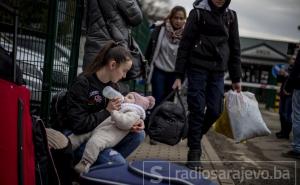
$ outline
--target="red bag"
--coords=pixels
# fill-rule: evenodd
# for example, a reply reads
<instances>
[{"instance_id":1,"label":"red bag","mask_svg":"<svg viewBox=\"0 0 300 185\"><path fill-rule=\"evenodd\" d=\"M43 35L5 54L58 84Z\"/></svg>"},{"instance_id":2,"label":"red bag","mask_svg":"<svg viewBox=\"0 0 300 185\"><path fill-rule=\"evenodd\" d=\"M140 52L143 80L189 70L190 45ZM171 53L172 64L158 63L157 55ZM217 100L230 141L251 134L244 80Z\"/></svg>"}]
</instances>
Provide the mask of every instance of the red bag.
<instances>
[{"instance_id":1,"label":"red bag","mask_svg":"<svg viewBox=\"0 0 300 185\"><path fill-rule=\"evenodd\" d=\"M20 184L27 185L35 185L35 173L34 150L32 135L32 122L30 114L30 91L25 87L16 85L7 81L0 79L0 162L1 166L0 171L0 185L16 185Z\"/></svg>"}]
</instances>

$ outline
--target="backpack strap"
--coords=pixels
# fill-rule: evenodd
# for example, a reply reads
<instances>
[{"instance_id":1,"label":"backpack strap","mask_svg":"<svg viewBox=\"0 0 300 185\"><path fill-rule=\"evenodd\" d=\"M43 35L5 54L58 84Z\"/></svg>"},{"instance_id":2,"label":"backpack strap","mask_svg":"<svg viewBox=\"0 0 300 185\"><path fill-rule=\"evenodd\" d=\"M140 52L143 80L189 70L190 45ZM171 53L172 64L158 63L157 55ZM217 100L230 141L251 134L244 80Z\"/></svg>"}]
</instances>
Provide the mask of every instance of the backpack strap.
<instances>
[{"instance_id":1,"label":"backpack strap","mask_svg":"<svg viewBox=\"0 0 300 185\"><path fill-rule=\"evenodd\" d=\"M226 19L226 23L229 30L230 28L233 23L235 19L235 14L233 10L229 9L228 8L228 12L226 12L226 18L225 16Z\"/></svg>"},{"instance_id":2,"label":"backpack strap","mask_svg":"<svg viewBox=\"0 0 300 185\"><path fill-rule=\"evenodd\" d=\"M198 24L200 24L202 20L202 24L205 24L205 20L203 15L202 10L198 9L200 8L195 8L196 10L197 16L197 20Z\"/></svg>"},{"instance_id":3,"label":"backpack strap","mask_svg":"<svg viewBox=\"0 0 300 185\"><path fill-rule=\"evenodd\" d=\"M228 12L226 12L225 19L227 25L226 25L228 28L229 31L230 27L234 21L235 19L235 14L233 10L229 9L228 8ZM204 17L204 16L201 9L197 8L194 9L196 9L197 17L197 22L200 23L201 23L202 20L202 24L205 24L206 23Z\"/></svg>"},{"instance_id":4,"label":"backpack strap","mask_svg":"<svg viewBox=\"0 0 300 185\"><path fill-rule=\"evenodd\" d=\"M198 9L196 9L197 15L197 21L200 22L200 17L201 19L200 14L200 10Z\"/></svg>"},{"instance_id":5,"label":"backpack strap","mask_svg":"<svg viewBox=\"0 0 300 185\"><path fill-rule=\"evenodd\" d=\"M235 14L233 10L229 9L228 9L230 17L230 23L233 23L235 18Z\"/></svg>"},{"instance_id":6,"label":"backpack strap","mask_svg":"<svg viewBox=\"0 0 300 185\"><path fill-rule=\"evenodd\" d=\"M223 18L224 23L225 21L224 27L227 33L228 38L230 35L229 33L235 18L235 15L233 10L229 9L228 10L225 14Z\"/></svg>"}]
</instances>

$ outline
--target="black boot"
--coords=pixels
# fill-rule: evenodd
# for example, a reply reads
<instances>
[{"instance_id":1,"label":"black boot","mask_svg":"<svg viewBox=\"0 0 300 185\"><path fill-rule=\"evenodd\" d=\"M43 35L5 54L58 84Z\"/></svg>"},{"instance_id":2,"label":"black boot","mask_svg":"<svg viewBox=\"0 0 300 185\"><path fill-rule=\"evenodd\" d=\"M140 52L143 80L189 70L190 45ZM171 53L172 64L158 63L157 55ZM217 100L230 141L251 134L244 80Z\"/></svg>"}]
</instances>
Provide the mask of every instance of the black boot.
<instances>
[{"instance_id":1,"label":"black boot","mask_svg":"<svg viewBox=\"0 0 300 185\"><path fill-rule=\"evenodd\" d=\"M282 132L278 132L275 134L278 139L289 139L289 134L285 134Z\"/></svg>"},{"instance_id":2,"label":"black boot","mask_svg":"<svg viewBox=\"0 0 300 185\"><path fill-rule=\"evenodd\" d=\"M188 153L187 161L186 166L191 169L193 170L200 171L204 168L203 167L200 161L201 154L201 152L202 154L201 149L197 149L199 150L189 150Z\"/></svg>"},{"instance_id":3,"label":"black boot","mask_svg":"<svg viewBox=\"0 0 300 185\"><path fill-rule=\"evenodd\" d=\"M157 145L157 142L155 140L151 139L150 138L150 143L149 141L150 145Z\"/></svg>"}]
</instances>

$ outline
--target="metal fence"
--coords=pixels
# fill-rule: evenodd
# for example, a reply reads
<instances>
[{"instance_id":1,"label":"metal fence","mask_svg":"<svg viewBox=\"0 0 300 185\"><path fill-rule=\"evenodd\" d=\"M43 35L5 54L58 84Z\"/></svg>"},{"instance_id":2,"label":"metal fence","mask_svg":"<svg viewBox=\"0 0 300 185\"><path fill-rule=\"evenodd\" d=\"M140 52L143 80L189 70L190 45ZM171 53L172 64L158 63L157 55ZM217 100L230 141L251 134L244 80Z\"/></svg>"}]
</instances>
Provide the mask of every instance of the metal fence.
<instances>
[{"instance_id":1,"label":"metal fence","mask_svg":"<svg viewBox=\"0 0 300 185\"><path fill-rule=\"evenodd\" d=\"M83 0L3 0L2 3L17 11L19 19L16 47L16 62L22 70L24 79L27 86L31 91L31 100L32 110L39 114L47 121L49 117L50 99L56 92L67 88L76 76L78 55L81 27L81 18L83 10ZM0 10L0 45L6 50L13 53L13 49L14 17L6 11Z\"/></svg>"},{"instance_id":2,"label":"metal fence","mask_svg":"<svg viewBox=\"0 0 300 185\"><path fill-rule=\"evenodd\" d=\"M147 48L148 43L150 38L150 33L149 22L146 16L144 16L143 21L141 24L136 27L133 28L132 33L132 34L142 51L143 51L144 53Z\"/></svg>"},{"instance_id":3,"label":"metal fence","mask_svg":"<svg viewBox=\"0 0 300 185\"><path fill-rule=\"evenodd\" d=\"M144 15L142 23L136 27L135 26L132 30L132 34L134 38L138 44L143 53L145 53L151 36L150 31L148 18ZM135 91L144 94L144 95L149 94L146 83L146 79L145 79L142 77L135 79L126 82L129 86L130 91Z\"/></svg>"}]
</instances>

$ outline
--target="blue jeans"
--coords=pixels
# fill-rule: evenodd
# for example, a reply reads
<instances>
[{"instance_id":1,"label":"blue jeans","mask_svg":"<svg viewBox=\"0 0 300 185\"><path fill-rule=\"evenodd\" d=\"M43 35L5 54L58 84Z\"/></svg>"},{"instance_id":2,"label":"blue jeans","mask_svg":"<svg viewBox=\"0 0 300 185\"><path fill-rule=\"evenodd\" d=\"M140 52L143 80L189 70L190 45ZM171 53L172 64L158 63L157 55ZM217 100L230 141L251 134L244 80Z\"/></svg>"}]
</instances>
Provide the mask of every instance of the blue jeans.
<instances>
[{"instance_id":1,"label":"blue jeans","mask_svg":"<svg viewBox=\"0 0 300 185\"><path fill-rule=\"evenodd\" d=\"M106 163L110 162L119 163L126 163L125 157L126 159L143 141L145 137L145 133L143 130L142 132L136 133L131 132L113 148L108 148L101 151L96 161L93 165L97 165ZM86 142L79 147L79 148L75 150L75 163L79 162L83 154L85 148Z\"/></svg>"},{"instance_id":2,"label":"blue jeans","mask_svg":"<svg viewBox=\"0 0 300 185\"><path fill-rule=\"evenodd\" d=\"M293 136L293 141L292 146L294 151L300 153L300 90L294 90L292 100L292 107L293 111L292 112L292 118Z\"/></svg>"},{"instance_id":3,"label":"blue jeans","mask_svg":"<svg viewBox=\"0 0 300 185\"><path fill-rule=\"evenodd\" d=\"M187 74L188 78L188 85L187 100L189 112L189 120L188 145L191 150L201 150L201 140L203 135L207 133L212 124L217 120L221 113L223 109L224 87L224 73L213 73L205 70L201 71L195 71L189 70Z\"/></svg>"},{"instance_id":4,"label":"blue jeans","mask_svg":"<svg viewBox=\"0 0 300 185\"><path fill-rule=\"evenodd\" d=\"M172 86L176 78L176 76L174 72L166 72L161 70L156 67L154 67L154 69L151 81L152 89L152 96L154 97L156 102L156 106L160 104L163 99L173 91Z\"/></svg>"}]
</instances>

